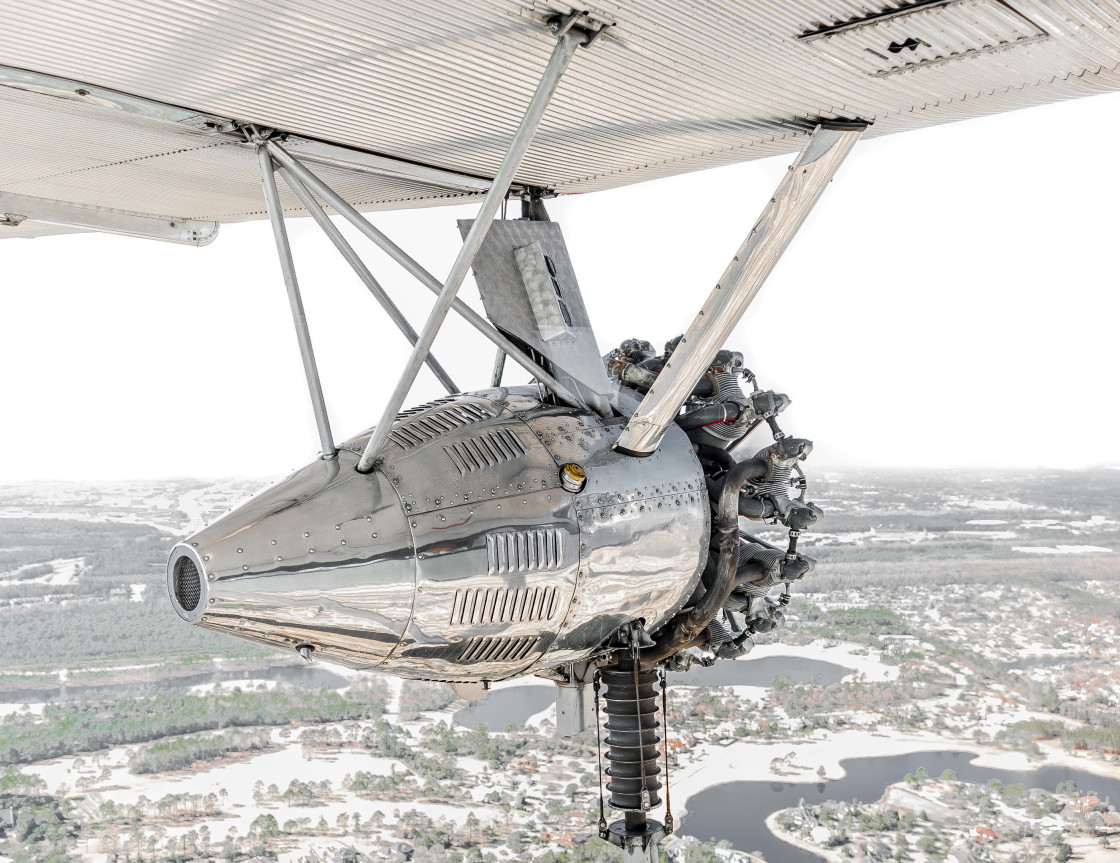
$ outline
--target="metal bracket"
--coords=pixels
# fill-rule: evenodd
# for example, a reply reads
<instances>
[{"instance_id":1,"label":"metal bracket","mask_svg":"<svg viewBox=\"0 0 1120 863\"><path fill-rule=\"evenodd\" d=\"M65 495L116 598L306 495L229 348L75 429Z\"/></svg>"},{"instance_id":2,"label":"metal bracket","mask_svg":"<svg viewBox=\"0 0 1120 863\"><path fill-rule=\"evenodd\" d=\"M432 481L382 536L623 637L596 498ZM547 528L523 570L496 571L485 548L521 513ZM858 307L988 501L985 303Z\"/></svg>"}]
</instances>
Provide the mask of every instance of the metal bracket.
<instances>
[{"instance_id":1,"label":"metal bracket","mask_svg":"<svg viewBox=\"0 0 1120 863\"><path fill-rule=\"evenodd\" d=\"M590 46L606 29L613 25L594 19L589 10L574 10L564 15L554 15L548 19L547 24L550 31L555 37L561 37L574 28L581 32L584 37L582 44L585 48Z\"/></svg>"}]
</instances>

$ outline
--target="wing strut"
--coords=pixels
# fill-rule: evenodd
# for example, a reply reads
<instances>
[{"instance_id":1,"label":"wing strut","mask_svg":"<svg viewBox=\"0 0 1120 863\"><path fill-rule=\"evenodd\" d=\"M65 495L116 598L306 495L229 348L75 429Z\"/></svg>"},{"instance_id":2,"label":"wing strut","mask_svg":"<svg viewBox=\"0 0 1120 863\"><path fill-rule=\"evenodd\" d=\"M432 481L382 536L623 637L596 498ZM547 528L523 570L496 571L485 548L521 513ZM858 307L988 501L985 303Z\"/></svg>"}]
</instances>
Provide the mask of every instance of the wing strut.
<instances>
[{"instance_id":1,"label":"wing strut","mask_svg":"<svg viewBox=\"0 0 1120 863\"><path fill-rule=\"evenodd\" d=\"M321 444L323 459L333 459L336 452L305 313L299 288L275 178L277 163L273 161L266 135L251 125L245 129L246 136L257 148L258 162L267 210L273 230L297 336ZM388 315L414 347L419 339L416 333L306 187L289 169L282 165L279 169L286 183L313 219L335 246ZM423 359L448 392L456 394L459 390L446 371L431 353L427 352ZM284 154L295 165L294 160Z\"/></svg>"},{"instance_id":2,"label":"wing strut","mask_svg":"<svg viewBox=\"0 0 1120 863\"><path fill-rule=\"evenodd\" d=\"M272 162L264 146L258 148L258 163L267 208L273 231L290 305L321 443L323 460L336 458L337 451L333 439L306 318L286 230Z\"/></svg>"},{"instance_id":3,"label":"wing strut","mask_svg":"<svg viewBox=\"0 0 1120 863\"><path fill-rule=\"evenodd\" d=\"M560 33L550 60L508 150L438 297L409 360L358 463L357 470L366 474L374 469L378 452L387 440L396 416L402 407L422 363L455 299L458 291L512 182L554 92L576 49L590 40L591 34L575 27Z\"/></svg>"},{"instance_id":4,"label":"wing strut","mask_svg":"<svg viewBox=\"0 0 1120 863\"><path fill-rule=\"evenodd\" d=\"M442 292L443 286L437 278L424 268L321 180L288 151L272 140L265 143L275 162L285 170L285 178L291 176L306 187L348 221L423 285L437 295ZM585 407L584 402L530 357L519 347L462 300L454 298L452 307L461 317L552 392L562 401L572 406Z\"/></svg>"},{"instance_id":5,"label":"wing strut","mask_svg":"<svg viewBox=\"0 0 1120 863\"><path fill-rule=\"evenodd\" d=\"M730 335L829 182L868 124L862 122L830 121L818 125L692 324L618 439L614 448L629 455L645 456L653 453L687 397Z\"/></svg>"}]
</instances>

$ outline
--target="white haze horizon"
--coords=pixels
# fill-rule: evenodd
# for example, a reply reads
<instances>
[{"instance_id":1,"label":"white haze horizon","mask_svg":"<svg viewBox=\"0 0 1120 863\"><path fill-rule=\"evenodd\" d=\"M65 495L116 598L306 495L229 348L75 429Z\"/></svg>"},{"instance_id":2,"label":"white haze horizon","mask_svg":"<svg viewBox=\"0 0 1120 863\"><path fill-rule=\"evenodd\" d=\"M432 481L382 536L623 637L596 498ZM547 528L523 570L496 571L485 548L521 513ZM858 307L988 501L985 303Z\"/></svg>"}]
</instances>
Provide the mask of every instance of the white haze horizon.
<instances>
[{"instance_id":1,"label":"white haze horizon","mask_svg":"<svg viewBox=\"0 0 1120 863\"><path fill-rule=\"evenodd\" d=\"M1062 469L1120 466L1119 410L1112 396L1120 280L1116 254L1120 168L1112 150L1120 135L1120 94L1110 94L859 142L726 346L743 351L762 386L788 393L794 402L781 420L784 430L816 441L809 470ZM2 252L0 482L277 478L315 459L319 449L271 233L266 222L224 225L214 245L197 249L117 236L86 234L3 243ZM602 352L633 336L659 344L684 330L756 219L792 158L788 155L547 203L551 217L561 223ZM407 345L309 218L288 223L335 436L341 442L375 422L407 356ZM474 217L475 205L372 214L368 217L439 277L446 274L459 246L456 219ZM489 342L451 318L435 344L436 355L465 390L486 388L494 355ZM338 223L418 330L433 297L342 222ZM407 401L416 405L442 393L425 369ZM507 363L506 384L527 383L524 372ZM481 310L472 279L459 295Z\"/></svg>"}]
</instances>

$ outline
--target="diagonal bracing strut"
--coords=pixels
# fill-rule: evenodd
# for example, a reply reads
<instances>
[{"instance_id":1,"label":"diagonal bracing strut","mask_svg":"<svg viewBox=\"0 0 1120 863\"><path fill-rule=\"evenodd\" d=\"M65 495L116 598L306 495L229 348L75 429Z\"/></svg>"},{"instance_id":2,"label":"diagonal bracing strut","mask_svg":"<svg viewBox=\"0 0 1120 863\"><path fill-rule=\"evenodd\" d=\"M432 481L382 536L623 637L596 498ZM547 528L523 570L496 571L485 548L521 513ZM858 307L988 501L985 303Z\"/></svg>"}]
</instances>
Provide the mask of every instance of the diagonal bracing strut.
<instances>
[{"instance_id":1,"label":"diagonal bracing strut","mask_svg":"<svg viewBox=\"0 0 1120 863\"><path fill-rule=\"evenodd\" d=\"M358 472L369 473L375 467L377 454L388 438L394 421L441 326L503 200L539 125L545 110L577 48L588 41L590 34L577 27L560 34L549 62L499 169L462 246L402 374L365 448L357 467Z\"/></svg>"},{"instance_id":2,"label":"diagonal bracing strut","mask_svg":"<svg viewBox=\"0 0 1120 863\"><path fill-rule=\"evenodd\" d=\"M383 233L283 147L269 139L267 146L274 161L292 176L348 221L423 285L437 295L443 291L443 284ZM583 401L462 300L455 298L452 307L459 315L566 404L578 407L585 406Z\"/></svg>"},{"instance_id":3,"label":"diagonal bracing strut","mask_svg":"<svg viewBox=\"0 0 1120 863\"><path fill-rule=\"evenodd\" d=\"M286 183L323 232L328 237L397 327L414 347L417 341L417 335L405 317L391 300L353 249L316 201L309 190L285 168L281 167L280 172ZM459 389L441 364L429 353L425 358L426 363L449 394L459 393Z\"/></svg>"},{"instance_id":4,"label":"diagonal bracing strut","mask_svg":"<svg viewBox=\"0 0 1120 863\"><path fill-rule=\"evenodd\" d=\"M272 227L291 309L324 459L334 459L337 450L334 444L323 393L287 233L275 178L276 166L267 147L267 137L254 127L247 127L246 136L257 149L258 163L267 210ZM287 184L309 213L347 261L390 318L414 346L418 336L404 317L303 184L282 169ZM449 394L460 391L446 371L429 352L423 359Z\"/></svg>"}]
</instances>

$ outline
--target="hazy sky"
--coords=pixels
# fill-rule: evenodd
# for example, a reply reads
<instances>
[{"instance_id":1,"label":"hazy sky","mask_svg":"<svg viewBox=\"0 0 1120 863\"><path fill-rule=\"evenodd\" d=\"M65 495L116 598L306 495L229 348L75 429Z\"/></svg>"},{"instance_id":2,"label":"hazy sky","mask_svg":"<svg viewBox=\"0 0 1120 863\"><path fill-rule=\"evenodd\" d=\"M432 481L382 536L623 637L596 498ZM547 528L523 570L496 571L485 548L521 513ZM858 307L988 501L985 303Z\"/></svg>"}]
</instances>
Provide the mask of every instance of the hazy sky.
<instances>
[{"instance_id":1,"label":"hazy sky","mask_svg":"<svg viewBox=\"0 0 1120 863\"><path fill-rule=\"evenodd\" d=\"M809 465L1068 467L1120 462L1115 362L1119 305L1120 93L860 142L727 345L743 351L763 385L793 396L783 426L818 445ZM283 474L316 457L318 445L270 229L263 223L223 226L219 239L203 250L102 234L8 241L2 244L0 481ZM547 204L561 224L603 352L628 336L661 343L685 329L793 158L780 157ZM407 354L406 344L310 220L297 219L289 227L336 438L342 441L376 421ZM371 215L371 219L441 278L446 274L460 243L454 220L474 215L473 206ZM494 354L488 341L451 319L435 345L437 355L464 389L486 387ZM420 329L432 296L344 226L374 272ZM425 370L408 402L417 404L441 393ZM472 280L460 295L481 309ZM522 383L527 377L511 364L505 382Z\"/></svg>"}]
</instances>

